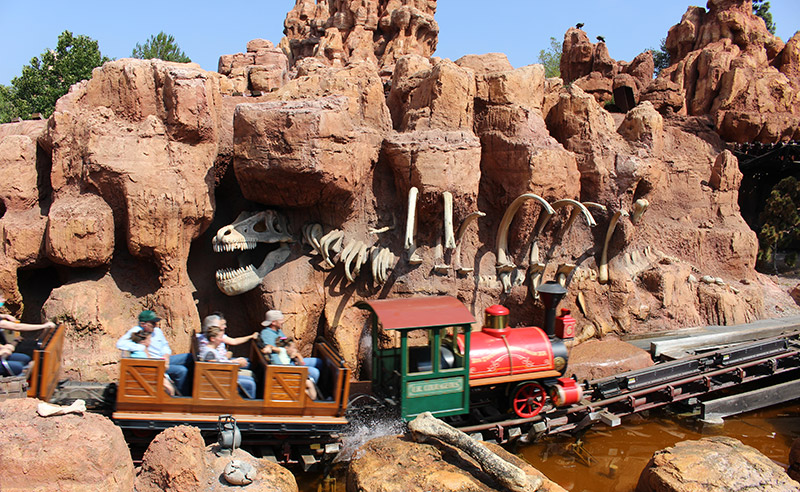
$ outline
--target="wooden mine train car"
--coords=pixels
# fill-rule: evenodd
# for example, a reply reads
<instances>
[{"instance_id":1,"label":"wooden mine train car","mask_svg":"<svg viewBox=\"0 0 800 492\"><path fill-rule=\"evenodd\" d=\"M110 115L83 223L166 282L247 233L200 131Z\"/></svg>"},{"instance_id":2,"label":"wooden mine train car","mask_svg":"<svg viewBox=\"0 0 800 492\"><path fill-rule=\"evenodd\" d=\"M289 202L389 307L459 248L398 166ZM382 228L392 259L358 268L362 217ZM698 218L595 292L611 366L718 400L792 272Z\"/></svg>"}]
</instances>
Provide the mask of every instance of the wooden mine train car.
<instances>
[{"instance_id":1,"label":"wooden mine train car","mask_svg":"<svg viewBox=\"0 0 800 492\"><path fill-rule=\"evenodd\" d=\"M33 348L26 354L31 356L32 362L23 374L15 376L0 377L0 400L15 397L23 397L38 398L45 401L49 401L53 395L60 379L63 353L63 346L66 327L62 324L53 329L46 329L39 332L37 338L27 340L34 343ZM17 351L27 352L19 345Z\"/></svg>"},{"instance_id":2,"label":"wooden mine train car","mask_svg":"<svg viewBox=\"0 0 800 492\"><path fill-rule=\"evenodd\" d=\"M250 346L250 370L258 385L256 399L246 399L240 396L237 383L240 367L235 363L203 362L195 359L192 372L192 394L187 396L169 396L163 388L166 361L154 359L121 358L115 408L112 417L116 424L128 431L158 431L172 426L184 424L197 426L202 430L216 430L220 415L232 415L241 431L258 437L257 443L264 446L264 453L280 451L279 445L290 443L294 446L325 444L336 439L348 422L344 415L349 396L350 372L343 360L324 340L318 339L314 347L314 355L325 361L318 384L323 399L311 400L304 391L309 368L302 366L271 365L253 341ZM192 343L191 354L196 354L196 343Z\"/></svg>"}]
</instances>

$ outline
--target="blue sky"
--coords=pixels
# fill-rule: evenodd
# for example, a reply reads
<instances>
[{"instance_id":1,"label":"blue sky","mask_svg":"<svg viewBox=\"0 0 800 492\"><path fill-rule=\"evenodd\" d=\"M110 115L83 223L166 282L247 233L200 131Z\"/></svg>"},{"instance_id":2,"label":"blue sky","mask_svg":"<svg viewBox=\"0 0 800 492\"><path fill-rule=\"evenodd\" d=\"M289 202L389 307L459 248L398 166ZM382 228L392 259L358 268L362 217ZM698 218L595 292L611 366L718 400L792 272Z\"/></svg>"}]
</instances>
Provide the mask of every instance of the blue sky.
<instances>
[{"instance_id":1,"label":"blue sky","mask_svg":"<svg viewBox=\"0 0 800 492\"><path fill-rule=\"evenodd\" d=\"M264 37L277 44L282 37L283 21L295 2L291 0L263 0L259 2L221 2L172 0L125 2L92 0L24 2L16 0L0 0L0 46L4 47L0 60L0 84L8 84L34 56L38 56L47 48L54 48L63 29L89 36L98 41L103 54L112 58L128 57L137 42L144 43L150 35L163 31L174 36L177 42L190 58L207 70L216 70L219 56L245 51L247 40ZM689 3L684 0L576 0L563 2L535 0L438 0L436 19L440 26L439 44L435 55L455 60L466 54L504 52L515 67L536 63L539 51L548 48L551 35L561 41L567 28L581 21L592 41L598 35L604 35L611 57L628 61L647 48L656 47L671 26L679 22ZM786 42L800 27L800 2L796 0L769 0L779 36Z\"/></svg>"}]
</instances>

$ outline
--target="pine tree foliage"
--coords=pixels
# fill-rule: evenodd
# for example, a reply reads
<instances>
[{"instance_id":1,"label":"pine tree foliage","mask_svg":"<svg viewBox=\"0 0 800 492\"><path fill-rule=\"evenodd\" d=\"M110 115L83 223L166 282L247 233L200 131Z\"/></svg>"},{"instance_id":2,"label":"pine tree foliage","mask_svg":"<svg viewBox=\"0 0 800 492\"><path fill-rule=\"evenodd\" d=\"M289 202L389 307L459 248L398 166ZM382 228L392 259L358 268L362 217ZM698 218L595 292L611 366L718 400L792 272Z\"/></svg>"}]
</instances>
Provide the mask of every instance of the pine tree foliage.
<instances>
[{"instance_id":1,"label":"pine tree foliage","mask_svg":"<svg viewBox=\"0 0 800 492\"><path fill-rule=\"evenodd\" d=\"M554 37L550 37L550 48L547 50L540 50L538 61L545 67L545 77L549 78L554 77L560 77L560 64L562 53L562 44Z\"/></svg>"},{"instance_id":2,"label":"pine tree foliage","mask_svg":"<svg viewBox=\"0 0 800 492\"><path fill-rule=\"evenodd\" d=\"M763 263L772 262L774 268L776 253L780 250L796 244L800 239L800 188L800 182L794 177L790 176L780 181L773 189L760 216L761 227L758 235L759 241L759 260Z\"/></svg>"},{"instance_id":3,"label":"pine tree foliage","mask_svg":"<svg viewBox=\"0 0 800 492\"><path fill-rule=\"evenodd\" d=\"M161 31L156 35L151 35L149 39L142 45L137 43L132 53L132 57L142 59L152 59L154 58L169 61L185 63L191 62L191 60L179 47L176 43L174 37Z\"/></svg>"},{"instance_id":4,"label":"pine tree foliage","mask_svg":"<svg viewBox=\"0 0 800 492\"><path fill-rule=\"evenodd\" d=\"M776 27L773 21L772 15L770 11L770 5L769 1L759 0L752 0L753 10L753 14L754 14L763 19L769 32L774 35L776 31Z\"/></svg>"}]
</instances>

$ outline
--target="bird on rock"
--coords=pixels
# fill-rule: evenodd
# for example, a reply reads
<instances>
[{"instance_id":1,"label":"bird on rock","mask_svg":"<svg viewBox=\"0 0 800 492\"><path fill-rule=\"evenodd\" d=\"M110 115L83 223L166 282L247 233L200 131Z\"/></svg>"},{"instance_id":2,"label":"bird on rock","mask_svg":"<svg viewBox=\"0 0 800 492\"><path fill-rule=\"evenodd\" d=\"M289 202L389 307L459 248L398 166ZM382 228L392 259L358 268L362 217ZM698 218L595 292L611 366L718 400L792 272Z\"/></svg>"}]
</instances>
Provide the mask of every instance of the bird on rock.
<instances>
[{"instance_id":1,"label":"bird on rock","mask_svg":"<svg viewBox=\"0 0 800 492\"><path fill-rule=\"evenodd\" d=\"M575 27L578 29L581 29L584 25L584 23L577 23Z\"/></svg>"},{"instance_id":2,"label":"bird on rock","mask_svg":"<svg viewBox=\"0 0 800 492\"><path fill-rule=\"evenodd\" d=\"M601 42L605 42L605 38L602 36L596 36L597 40Z\"/></svg>"}]
</instances>

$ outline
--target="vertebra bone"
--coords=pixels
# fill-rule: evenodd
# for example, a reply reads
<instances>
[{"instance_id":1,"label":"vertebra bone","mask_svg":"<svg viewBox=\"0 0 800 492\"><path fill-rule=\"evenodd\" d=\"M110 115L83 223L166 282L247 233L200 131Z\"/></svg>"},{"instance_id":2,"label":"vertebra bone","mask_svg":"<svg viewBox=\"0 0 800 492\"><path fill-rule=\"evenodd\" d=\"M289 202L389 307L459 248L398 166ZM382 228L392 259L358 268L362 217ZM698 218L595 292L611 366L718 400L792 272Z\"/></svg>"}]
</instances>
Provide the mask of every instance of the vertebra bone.
<instances>
[{"instance_id":1,"label":"vertebra bone","mask_svg":"<svg viewBox=\"0 0 800 492\"><path fill-rule=\"evenodd\" d=\"M556 275L556 280L562 287L566 287L566 279L572 272L575 269L576 265L572 264L559 264L557 268Z\"/></svg>"},{"instance_id":2,"label":"vertebra bone","mask_svg":"<svg viewBox=\"0 0 800 492\"><path fill-rule=\"evenodd\" d=\"M633 212L631 216L631 221L633 224L637 224L649 206L649 201L643 198L640 198L634 202L633 207Z\"/></svg>"}]
</instances>

